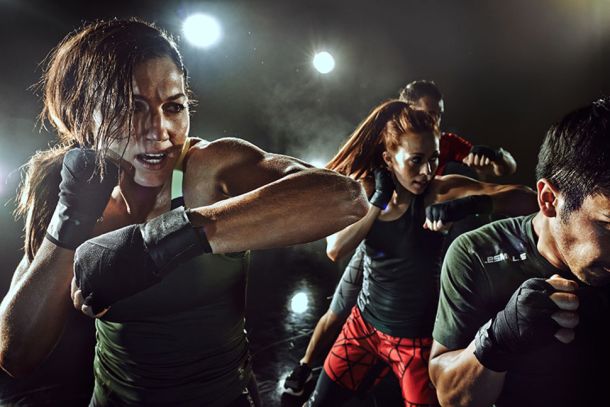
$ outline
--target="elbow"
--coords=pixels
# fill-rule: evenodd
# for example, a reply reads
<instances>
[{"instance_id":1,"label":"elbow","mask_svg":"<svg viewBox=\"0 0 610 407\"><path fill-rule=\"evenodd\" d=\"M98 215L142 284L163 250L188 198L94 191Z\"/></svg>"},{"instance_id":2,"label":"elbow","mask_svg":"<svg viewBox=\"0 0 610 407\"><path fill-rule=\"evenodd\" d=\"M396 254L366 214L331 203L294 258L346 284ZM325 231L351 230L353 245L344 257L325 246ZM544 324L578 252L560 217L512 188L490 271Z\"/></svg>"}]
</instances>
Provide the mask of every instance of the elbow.
<instances>
[{"instance_id":1,"label":"elbow","mask_svg":"<svg viewBox=\"0 0 610 407\"><path fill-rule=\"evenodd\" d=\"M454 391L442 391L437 389L436 393L438 402L441 407L474 407L473 400L472 400Z\"/></svg>"},{"instance_id":2,"label":"elbow","mask_svg":"<svg viewBox=\"0 0 610 407\"><path fill-rule=\"evenodd\" d=\"M327 256L331 261L335 262L340 258L340 254L339 249L335 247L330 247L332 248L327 248L326 252Z\"/></svg>"},{"instance_id":3,"label":"elbow","mask_svg":"<svg viewBox=\"0 0 610 407\"><path fill-rule=\"evenodd\" d=\"M35 369L35 365L30 362L26 354L19 350L7 349L9 348L3 346L3 350L0 350L0 367L10 376L17 379L25 377Z\"/></svg>"},{"instance_id":4,"label":"elbow","mask_svg":"<svg viewBox=\"0 0 610 407\"><path fill-rule=\"evenodd\" d=\"M365 216L368 212L370 206L364 190L359 182L346 177L345 179L346 185L346 198L350 204L350 216L353 217L353 221L349 224L356 222Z\"/></svg>"},{"instance_id":5,"label":"elbow","mask_svg":"<svg viewBox=\"0 0 610 407\"><path fill-rule=\"evenodd\" d=\"M465 404L463 394L455 391L456 383L447 383L447 377L443 377L443 368L441 363L438 358L433 357L429 361L429 375L436 392L438 403L443 407L457 407L468 406L468 403Z\"/></svg>"}]
</instances>

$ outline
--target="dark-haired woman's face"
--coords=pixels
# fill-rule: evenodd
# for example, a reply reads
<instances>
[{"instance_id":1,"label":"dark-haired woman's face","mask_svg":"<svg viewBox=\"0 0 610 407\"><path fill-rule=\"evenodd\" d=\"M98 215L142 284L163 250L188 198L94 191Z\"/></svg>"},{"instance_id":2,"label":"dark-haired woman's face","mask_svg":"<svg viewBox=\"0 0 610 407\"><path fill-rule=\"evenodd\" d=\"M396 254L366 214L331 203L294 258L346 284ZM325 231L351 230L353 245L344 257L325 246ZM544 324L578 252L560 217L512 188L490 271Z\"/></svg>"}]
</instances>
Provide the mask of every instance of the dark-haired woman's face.
<instances>
[{"instance_id":1,"label":"dark-haired woman's face","mask_svg":"<svg viewBox=\"0 0 610 407\"><path fill-rule=\"evenodd\" d=\"M185 85L182 73L170 58L162 57L149 60L137 65L134 70L133 85L134 100L133 125L133 136L130 140L124 139L111 145L111 149L120 155L134 167L134 181L140 185L150 187L157 187L163 185L171 176L182 146L188 134L190 123Z\"/></svg>"},{"instance_id":2,"label":"dark-haired woman's face","mask_svg":"<svg viewBox=\"0 0 610 407\"><path fill-rule=\"evenodd\" d=\"M438 166L439 148L439 137L431 133L413 133L409 132L404 134L400 138L400 142L395 151L384 151L383 158L390 171L394 174L395 178L405 189L414 194L418 195L424 193L435 173Z\"/></svg>"},{"instance_id":3,"label":"dark-haired woman's face","mask_svg":"<svg viewBox=\"0 0 610 407\"><path fill-rule=\"evenodd\" d=\"M441 127L440 126L441 118L444 111L444 101L436 99L430 96L424 96L416 101L412 105L415 110L422 110L435 117L437 121L437 126Z\"/></svg>"}]
</instances>

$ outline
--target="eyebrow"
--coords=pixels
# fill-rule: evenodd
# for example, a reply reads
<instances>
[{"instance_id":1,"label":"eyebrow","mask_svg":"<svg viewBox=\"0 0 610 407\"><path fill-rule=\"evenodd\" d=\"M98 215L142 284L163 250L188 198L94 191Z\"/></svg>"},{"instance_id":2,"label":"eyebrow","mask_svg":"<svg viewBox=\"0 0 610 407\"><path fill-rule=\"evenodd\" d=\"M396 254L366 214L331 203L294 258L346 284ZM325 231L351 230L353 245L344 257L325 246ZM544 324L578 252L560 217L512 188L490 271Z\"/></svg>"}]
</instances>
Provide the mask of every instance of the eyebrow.
<instances>
[{"instance_id":1,"label":"eyebrow","mask_svg":"<svg viewBox=\"0 0 610 407\"><path fill-rule=\"evenodd\" d=\"M171 101L184 97L186 98L187 96L183 93L180 93L167 97L166 100ZM147 99L141 95L137 94L132 96L135 98L134 99L142 100L146 101Z\"/></svg>"},{"instance_id":2,"label":"eyebrow","mask_svg":"<svg viewBox=\"0 0 610 407\"><path fill-rule=\"evenodd\" d=\"M424 156L427 154L420 152L412 152L414 153L409 153L410 158L411 157L416 156ZM439 150L435 150L431 155L432 156L436 155L440 155L440 151Z\"/></svg>"}]
</instances>

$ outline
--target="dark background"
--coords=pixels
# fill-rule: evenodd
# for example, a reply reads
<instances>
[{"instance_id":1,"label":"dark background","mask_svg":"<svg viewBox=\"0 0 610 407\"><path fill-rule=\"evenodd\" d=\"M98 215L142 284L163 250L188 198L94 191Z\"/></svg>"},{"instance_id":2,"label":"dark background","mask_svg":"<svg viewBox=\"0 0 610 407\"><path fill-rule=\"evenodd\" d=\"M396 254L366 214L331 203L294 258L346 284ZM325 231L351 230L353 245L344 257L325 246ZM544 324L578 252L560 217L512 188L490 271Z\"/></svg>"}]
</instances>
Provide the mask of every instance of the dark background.
<instances>
[{"instance_id":1,"label":"dark background","mask_svg":"<svg viewBox=\"0 0 610 407\"><path fill-rule=\"evenodd\" d=\"M435 79L445 96L444 130L454 131L473 142L501 146L512 152L519 164L518 174L508 180L533 185L536 152L547 127L569 110L610 92L610 2L603 0L579 1L405 1L225 1L211 2L177 1L36 1L0 0L0 213L2 281L7 279L21 254L20 223L15 223L11 216L20 167L35 150L47 147L54 135L36 129L36 117L42 105L30 86L38 81L41 71L40 63L57 42L84 22L100 18L137 16L151 20L180 37L183 18L196 11L214 14L223 26L223 37L217 46L203 51L179 39L199 104L193 114L191 135L211 139L227 136L241 137L272 151L291 154L310 161L325 162L372 107L385 98L396 96L399 88L413 79ZM317 74L310 63L314 51L328 49L335 57L338 67L328 75Z\"/></svg>"},{"instance_id":2,"label":"dark background","mask_svg":"<svg viewBox=\"0 0 610 407\"><path fill-rule=\"evenodd\" d=\"M19 168L35 150L47 147L54 135L36 128L36 117L41 108L40 99L30 87L39 80L43 57L68 33L85 22L100 18L137 16L155 22L180 38L182 20L194 11L213 14L224 28L221 42L209 50L198 49L179 39L194 91L199 102L192 119L191 135L212 140L224 136L241 137L271 151L290 154L320 164L326 162L369 110L383 99L396 96L400 87L415 79L435 79L445 97L444 131L454 131L476 144L502 146L513 153L520 167L516 175L503 180L533 185L536 152L546 129L564 113L610 92L610 1L601 0L442 1L438 0L354 1L140 1L34 1L0 0L0 265L0 294L5 292L21 253L21 222L13 220L14 196L20 177ZM322 241L307 246L254 253L252 286L259 291L249 302L249 313L255 318L271 309L285 308L285 300L269 300L265 293L288 284L287 291L323 284L322 292L312 297L316 307L302 327L295 323L294 317L283 311L284 333L299 335L305 332L326 306L338 269L324 258ZM314 51L327 50L335 56L337 68L328 75L318 74L310 64ZM262 354L270 348L256 341L258 331L275 330L273 321L250 328L255 353Z\"/></svg>"}]
</instances>

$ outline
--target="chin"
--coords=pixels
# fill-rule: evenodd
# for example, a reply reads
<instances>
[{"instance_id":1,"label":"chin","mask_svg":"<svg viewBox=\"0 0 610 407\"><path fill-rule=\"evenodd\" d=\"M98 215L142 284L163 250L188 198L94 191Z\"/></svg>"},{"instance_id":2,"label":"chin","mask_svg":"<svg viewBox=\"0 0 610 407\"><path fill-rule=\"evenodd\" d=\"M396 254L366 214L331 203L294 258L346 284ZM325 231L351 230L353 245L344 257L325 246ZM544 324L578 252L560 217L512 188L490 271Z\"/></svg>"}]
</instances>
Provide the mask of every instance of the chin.
<instances>
[{"instance_id":1,"label":"chin","mask_svg":"<svg viewBox=\"0 0 610 407\"><path fill-rule=\"evenodd\" d=\"M139 185L143 187L150 187L148 188L160 187L164 185L167 181L167 178L155 177L147 177L137 176L137 174L134 178L134 182Z\"/></svg>"},{"instance_id":2,"label":"chin","mask_svg":"<svg viewBox=\"0 0 610 407\"><path fill-rule=\"evenodd\" d=\"M596 287L600 287L607 286L610 282L610 273L600 268L585 268L573 273L580 281L590 286Z\"/></svg>"},{"instance_id":3,"label":"chin","mask_svg":"<svg viewBox=\"0 0 610 407\"><path fill-rule=\"evenodd\" d=\"M410 188L406 188L408 191L415 195L419 195L423 194L426 190L427 185L422 187L416 184L414 186L413 184Z\"/></svg>"}]
</instances>

